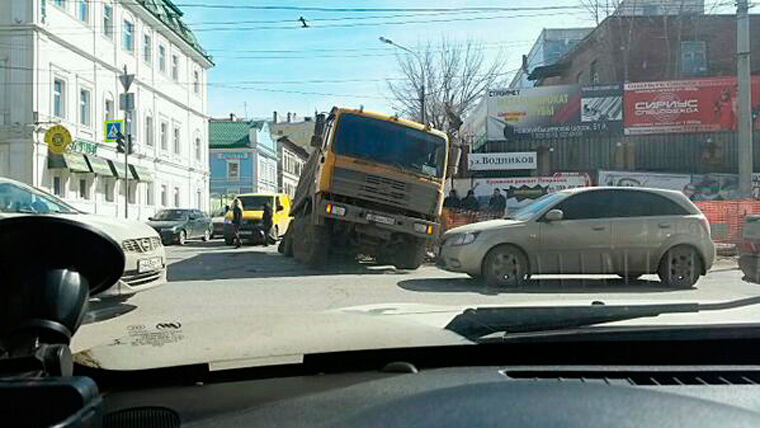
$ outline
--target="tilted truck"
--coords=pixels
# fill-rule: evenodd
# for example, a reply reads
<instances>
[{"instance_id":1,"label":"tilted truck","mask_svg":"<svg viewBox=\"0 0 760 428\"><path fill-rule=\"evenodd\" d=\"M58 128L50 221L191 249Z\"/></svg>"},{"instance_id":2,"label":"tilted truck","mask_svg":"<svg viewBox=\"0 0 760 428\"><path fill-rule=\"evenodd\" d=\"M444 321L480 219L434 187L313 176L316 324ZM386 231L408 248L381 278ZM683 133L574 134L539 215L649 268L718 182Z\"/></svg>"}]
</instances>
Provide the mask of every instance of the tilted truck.
<instances>
[{"instance_id":1,"label":"tilted truck","mask_svg":"<svg viewBox=\"0 0 760 428\"><path fill-rule=\"evenodd\" d=\"M317 115L312 143L314 150L303 169L295 194L291 211L293 222L279 249L282 253L308 265L322 265L330 253L348 256L364 255L375 257L378 262L390 264L402 269L417 269L423 261L427 245L439 232L444 186L449 155L449 142L445 133L397 117L344 108L333 108L329 116Z\"/></svg>"}]
</instances>

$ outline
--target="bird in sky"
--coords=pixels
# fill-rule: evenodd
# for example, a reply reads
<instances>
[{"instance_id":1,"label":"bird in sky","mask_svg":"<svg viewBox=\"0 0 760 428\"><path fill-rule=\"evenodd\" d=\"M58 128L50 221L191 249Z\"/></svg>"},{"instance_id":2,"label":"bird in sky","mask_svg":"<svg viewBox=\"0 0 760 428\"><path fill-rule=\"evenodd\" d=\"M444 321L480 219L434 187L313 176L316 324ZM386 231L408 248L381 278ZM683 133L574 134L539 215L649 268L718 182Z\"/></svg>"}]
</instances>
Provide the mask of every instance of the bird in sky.
<instances>
[{"instance_id":1,"label":"bird in sky","mask_svg":"<svg viewBox=\"0 0 760 428\"><path fill-rule=\"evenodd\" d=\"M302 16L297 20L301 22L302 28L308 28L309 26L307 22L303 16Z\"/></svg>"}]
</instances>

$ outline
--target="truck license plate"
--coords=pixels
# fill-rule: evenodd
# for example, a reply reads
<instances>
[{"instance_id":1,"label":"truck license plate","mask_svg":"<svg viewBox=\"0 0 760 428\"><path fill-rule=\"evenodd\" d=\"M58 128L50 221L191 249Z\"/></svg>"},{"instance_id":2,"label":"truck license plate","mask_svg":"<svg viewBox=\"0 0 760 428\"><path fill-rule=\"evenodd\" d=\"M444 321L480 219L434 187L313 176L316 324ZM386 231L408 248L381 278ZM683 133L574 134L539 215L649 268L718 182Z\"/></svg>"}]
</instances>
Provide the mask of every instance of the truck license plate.
<instances>
[{"instance_id":1,"label":"truck license plate","mask_svg":"<svg viewBox=\"0 0 760 428\"><path fill-rule=\"evenodd\" d=\"M380 215L371 213L366 214L366 218L368 221L372 221L378 223L388 225L395 225L396 223L395 218Z\"/></svg>"},{"instance_id":2,"label":"truck license plate","mask_svg":"<svg viewBox=\"0 0 760 428\"><path fill-rule=\"evenodd\" d=\"M149 272L161 269L163 265L162 260L159 256L154 258L138 260L138 273L142 273Z\"/></svg>"}]
</instances>

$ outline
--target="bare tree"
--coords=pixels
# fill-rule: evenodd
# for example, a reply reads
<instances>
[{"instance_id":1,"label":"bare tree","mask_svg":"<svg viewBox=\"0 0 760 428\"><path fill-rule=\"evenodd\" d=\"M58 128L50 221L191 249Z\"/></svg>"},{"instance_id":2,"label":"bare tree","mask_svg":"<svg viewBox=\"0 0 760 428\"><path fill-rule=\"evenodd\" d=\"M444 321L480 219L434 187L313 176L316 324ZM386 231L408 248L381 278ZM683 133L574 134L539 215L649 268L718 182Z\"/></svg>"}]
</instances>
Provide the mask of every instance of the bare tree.
<instances>
[{"instance_id":1,"label":"bare tree","mask_svg":"<svg viewBox=\"0 0 760 428\"><path fill-rule=\"evenodd\" d=\"M453 42L444 38L438 44L429 43L416 47L417 56L410 54L400 54L397 58L398 67L403 79L396 81L388 81L388 86L392 96L393 107L403 115L416 119L420 118L421 106L420 93L423 85L422 76L423 68L425 76L425 111L428 122L452 136L457 132L462 123L463 118L476 104L487 88L504 83L506 76L505 62L501 53L491 60L487 60L483 43L470 40L459 42Z\"/></svg>"},{"instance_id":2,"label":"bare tree","mask_svg":"<svg viewBox=\"0 0 760 428\"><path fill-rule=\"evenodd\" d=\"M607 17L615 13L619 5L625 0L580 0L580 5L588 12L595 23L597 25Z\"/></svg>"}]
</instances>

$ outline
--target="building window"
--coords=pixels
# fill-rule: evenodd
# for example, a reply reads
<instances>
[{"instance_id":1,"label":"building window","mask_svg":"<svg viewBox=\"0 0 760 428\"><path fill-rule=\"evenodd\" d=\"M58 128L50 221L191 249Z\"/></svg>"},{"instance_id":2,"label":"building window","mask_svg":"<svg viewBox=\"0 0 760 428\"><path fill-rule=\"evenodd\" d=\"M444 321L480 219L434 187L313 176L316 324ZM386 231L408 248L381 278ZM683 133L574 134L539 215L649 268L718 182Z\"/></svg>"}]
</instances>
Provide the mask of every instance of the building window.
<instances>
[{"instance_id":1,"label":"building window","mask_svg":"<svg viewBox=\"0 0 760 428\"><path fill-rule=\"evenodd\" d=\"M164 150L168 150L168 126L167 122L161 122L160 127L160 137L161 149Z\"/></svg>"},{"instance_id":2,"label":"building window","mask_svg":"<svg viewBox=\"0 0 760 428\"><path fill-rule=\"evenodd\" d=\"M90 91L85 89L80 89L80 124L87 127L91 126L91 95Z\"/></svg>"},{"instance_id":3,"label":"building window","mask_svg":"<svg viewBox=\"0 0 760 428\"><path fill-rule=\"evenodd\" d=\"M80 199L82 199L89 200L90 198L87 180L85 179L80 179L79 182L79 195Z\"/></svg>"},{"instance_id":4,"label":"building window","mask_svg":"<svg viewBox=\"0 0 760 428\"><path fill-rule=\"evenodd\" d=\"M146 205L151 206L155 205L154 204L154 192L153 183L150 182L146 183L146 193L145 197Z\"/></svg>"},{"instance_id":5,"label":"building window","mask_svg":"<svg viewBox=\"0 0 760 428\"><path fill-rule=\"evenodd\" d=\"M131 52L133 52L134 48L134 24L128 20L124 20L123 24L122 45L124 50Z\"/></svg>"},{"instance_id":6,"label":"building window","mask_svg":"<svg viewBox=\"0 0 760 428\"><path fill-rule=\"evenodd\" d=\"M146 145L152 147L154 144L154 130L153 119L151 115L146 115L145 120L145 139Z\"/></svg>"},{"instance_id":7,"label":"building window","mask_svg":"<svg viewBox=\"0 0 760 428\"><path fill-rule=\"evenodd\" d=\"M59 176L54 176L53 179L53 191L54 195L61 197L63 197L63 187L62 178Z\"/></svg>"},{"instance_id":8,"label":"building window","mask_svg":"<svg viewBox=\"0 0 760 428\"><path fill-rule=\"evenodd\" d=\"M706 49L706 42L702 41L681 41L681 75L687 77L707 76L708 72Z\"/></svg>"},{"instance_id":9,"label":"building window","mask_svg":"<svg viewBox=\"0 0 760 428\"><path fill-rule=\"evenodd\" d=\"M175 187L174 190L174 207L179 207L180 205L180 191L178 187Z\"/></svg>"},{"instance_id":10,"label":"building window","mask_svg":"<svg viewBox=\"0 0 760 428\"><path fill-rule=\"evenodd\" d=\"M235 180L233 181L239 180L240 173L239 168L239 162L235 161L228 161L227 164L227 176L228 180Z\"/></svg>"},{"instance_id":11,"label":"building window","mask_svg":"<svg viewBox=\"0 0 760 428\"><path fill-rule=\"evenodd\" d=\"M137 203L136 202L136 191L139 183L131 181L130 180L128 187L128 203L133 204Z\"/></svg>"},{"instance_id":12,"label":"building window","mask_svg":"<svg viewBox=\"0 0 760 428\"><path fill-rule=\"evenodd\" d=\"M85 22L89 22L89 0L77 0L77 16L80 21Z\"/></svg>"},{"instance_id":13,"label":"building window","mask_svg":"<svg viewBox=\"0 0 760 428\"><path fill-rule=\"evenodd\" d=\"M152 61L152 40L150 35L146 34L144 34L143 53L143 60L149 65Z\"/></svg>"},{"instance_id":14,"label":"building window","mask_svg":"<svg viewBox=\"0 0 760 428\"><path fill-rule=\"evenodd\" d=\"M166 205L167 207L167 186L165 185L161 185L161 205L165 207Z\"/></svg>"},{"instance_id":15,"label":"building window","mask_svg":"<svg viewBox=\"0 0 760 428\"><path fill-rule=\"evenodd\" d=\"M173 145L174 153L176 154L180 154L180 128L176 127L175 127L173 131Z\"/></svg>"},{"instance_id":16,"label":"building window","mask_svg":"<svg viewBox=\"0 0 760 428\"><path fill-rule=\"evenodd\" d=\"M176 55L172 55L172 69L171 74L172 78L174 81L178 81L179 75L178 77L179 71L179 57Z\"/></svg>"},{"instance_id":17,"label":"building window","mask_svg":"<svg viewBox=\"0 0 760 428\"><path fill-rule=\"evenodd\" d=\"M109 97L105 99L104 104L104 116L105 120L113 120L114 118L114 100Z\"/></svg>"},{"instance_id":18,"label":"building window","mask_svg":"<svg viewBox=\"0 0 760 428\"><path fill-rule=\"evenodd\" d=\"M158 50L158 55L159 69L160 71L165 73L166 71L166 50L164 46L163 45L159 45Z\"/></svg>"},{"instance_id":19,"label":"building window","mask_svg":"<svg viewBox=\"0 0 760 428\"><path fill-rule=\"evenodd\" d=\"M53 98L53 111L54 115L61 118L65 117L65 107L66 89L66 85L64 81L60 79L54 79Z\"/></svg>"},{"instance_id":20,"label":"building window","mask_svg":"<svg viewBox=\"0 0 760 428\"><path fill-rule=\"evenodd\" d=\"M108 4L104 4L103 9L103 35L109 39L113 39L113 6Z\"/></svg>"},{"instance_id":21,"label":"building window","mask_svg":"<svg viewBox=\"0 0 760 428\"><path fill-rule=\"evenodd\" d=\"M106 179L105 182L105 200L108 202L113 202L115 198L114 191L114 189L115 183L113 179Z\"/></svg>"},{"instance_id":22,"label":"building window","mask_svg":"<svg viewBox=\"0 0 760 428\"><path fill-rule=\"evenodd\" d=\"M590 75L590 83L592 84L596 84L600 82L600 78L598 72L598 68L596 59L590 63L589 77Z\"/></svg>"},{"instance_id":23,"label":"building window","mask_svg":"<svg viewBox=\"0 0 760 428\"><path fill-rule=\"evenodd\" d=\"M195 70L193 74L193 89L195 94L199 94L200 92L200 74L198 70Z\"/></svg>"},{"instance_id":24,"label":"building window","mask_svg":"<svg viewBox=\"0 0 760 428\"><path fill-rule=\"evenodd\" d=\"M201 141L199 137L196 137L195 141L194 145L195 144L194 148L195 150L195 156L196 160L200 161L201 159Z\"/></svg>"},{"instance_id":25,"label":"building window","mask_svg":"<svg viewBox=\"0 0 760 428\"><path fill-rule=\"evenodd\" d=\"M65 8L65 0L54 0L53 4L54 3L57 6L61 8Z\"/></svg>"}]
</instances>

